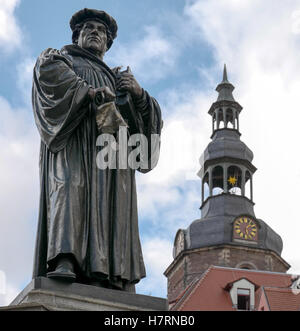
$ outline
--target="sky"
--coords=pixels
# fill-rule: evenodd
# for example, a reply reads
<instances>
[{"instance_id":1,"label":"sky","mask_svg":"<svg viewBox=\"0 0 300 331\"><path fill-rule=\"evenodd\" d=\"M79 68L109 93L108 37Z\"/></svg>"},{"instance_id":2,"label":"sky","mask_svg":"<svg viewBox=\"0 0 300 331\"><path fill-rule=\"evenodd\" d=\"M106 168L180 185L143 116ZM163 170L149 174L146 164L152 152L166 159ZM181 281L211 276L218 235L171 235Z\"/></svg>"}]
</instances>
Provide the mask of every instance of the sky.
<instances>
[{"instance_id":1,"label":"sky","mask_svg":"<svg viewBox=\"0 0 300 331\"><path fill-rule=\"evenodd\" d=\"M164 121L161 154L158 166L150 174L137 174L137 183L140 233L147 275L137 286L137 293L162 297L167 296L167 282L163 273L172 261L173 241L178 229L185 229L195 220L201 218L201 180L196 175L200 168L199 159L211 138L211 119L207 112L217 97L216 86L222 79L223 66L226 62L230 82L235 86L234 97L244 107L240 117L241 138L254 153L254 164L258 169L254 176L254 199L256 216L266 222L282 237L284 246L282 256L291 266L289 273L300 274L300 252L299 248L300 220L299 206L300 196L300 107L299 103L300 83L300 2L295 0L128 0L54 0L50 1L30 0L0 0L0 238L0 306L8 304L31 280L37 222L39 191L39 172L38 167L40 139L34 122L31 105L32 69L39 54L48 47L59 49L72 41L68 23L73 13L85 7L105 10L117 20L119 28L118 37L103 59L110 67L129 65L141 86L157 99L161 107Z\"/></svg>"}]
</instances>

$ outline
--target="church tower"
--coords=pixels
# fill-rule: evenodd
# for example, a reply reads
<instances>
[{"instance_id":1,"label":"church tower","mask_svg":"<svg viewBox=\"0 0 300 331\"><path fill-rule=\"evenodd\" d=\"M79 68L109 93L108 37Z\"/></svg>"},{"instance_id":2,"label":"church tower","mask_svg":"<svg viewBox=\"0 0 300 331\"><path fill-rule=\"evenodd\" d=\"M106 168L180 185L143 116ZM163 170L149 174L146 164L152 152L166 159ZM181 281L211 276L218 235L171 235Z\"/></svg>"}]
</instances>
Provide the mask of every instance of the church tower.
<instances>
[{"instance_id":1,"label":"church tower","mask_svg":"<svg viewBox=\"0 0 300 331\"><path fill-rule=\"evenodd\" d=\"M286 272L290 267L288 263L282 259L281 254L283 246L281 237L267 224L262 220L257 218L254 211L253 176L257 169L252 163L253 153L241 139L239 118L242 110L241 106L233 97L234 86L229 82L225 64L222 82L217 86L218 98L208 112L212 119L212 132L211 141L200 158L201 168L199 174L202 185L201 219L196 220L185 230L178 230L174 243L173 256L174 260L164 273L168 280L168 298L170 303L196 279L200 277L210 266L220 266L233 268L280 272Z\"/></svg>"}]
</instances>

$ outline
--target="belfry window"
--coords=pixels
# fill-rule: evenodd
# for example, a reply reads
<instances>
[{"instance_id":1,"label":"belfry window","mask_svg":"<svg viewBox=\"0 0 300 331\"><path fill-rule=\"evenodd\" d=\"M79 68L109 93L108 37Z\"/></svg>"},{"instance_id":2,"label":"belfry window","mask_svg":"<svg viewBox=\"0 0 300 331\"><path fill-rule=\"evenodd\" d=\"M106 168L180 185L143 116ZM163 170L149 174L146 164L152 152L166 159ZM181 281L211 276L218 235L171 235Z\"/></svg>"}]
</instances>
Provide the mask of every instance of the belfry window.
<instances>
[{"instance_id":1,"label":"belfry window","mask_svg":"<svg viewBox=\"0 0 300 331\"><path fill-rule=\"evenodd\" d=\"M217 125L213 125L213 130L216 130L225 128L225 126L224 113L222 108L218 109L214 112L213 120L213 123Z\"/></svg>"},{"instance_id":2,"label":"belfry window","mask_svg":"<svg viewBox=\"0 0 300 331\"><path fill-rule=\"evenodd\" d=\"M210 195L209 188L209 173L207 172L204 177L203 179L202 190L202 202L206 200Z\"/></svg>"},{"instance_id":3,"label":"belfry window","mask_svg":"<svg viewBox=\"0 0 300 331\"><path fill-rule=\"evenodd\" d=\"M237 110L233 108L227 108L223 107L225 108L218 108L210 115L212 115L213 123L213 131L226 128L231 129L239 129L238 116L238 110Z\"/></svg>"},{"instance_id":4,"label":"belfry window","mask_svg":"<svg viewBox=\"0 0 300 331\"><path fill-rule=\"evenodd\" d=\"M226 110L226 127L229 128L233 128L231 129L235 128L235 120L233 110L229 108L229 109Z\"/></svg>"},{"instance_id":5,"label":"belfry window","mask_svg":"<svg viewBox=\"0 0 300 331\"><path fill-rule=\"evenodd\" d=\"M214 168L212 172L212 178L213 190L212 192L213 196L221 194L224 192L224 182L223 177L224 179L224 174L223 167L219 166L218 166Z\"/></svg>"},{"instance_id":6,"label":"belfry window","mask_svg":"<svg viewBox=\"0 0 300 331\"><path fill-rule=\"evenodd\" d=\"M246 171L245 176L245 195L248 199L253 200L252 185L252 179L251 175L249 171Z\"/></svg>"},{"instance_id":7,"label":"belfry window","mask_svg":"<svg viewBox=\"0 0 300 331\"><path fill-rule=\"evenodd\" d=\"M236 166L231 166L228 168L228 172L227 181L228 189L229 193L237 195L242 195L242 172L240 168Z\"/></svg>"}]
</instances>

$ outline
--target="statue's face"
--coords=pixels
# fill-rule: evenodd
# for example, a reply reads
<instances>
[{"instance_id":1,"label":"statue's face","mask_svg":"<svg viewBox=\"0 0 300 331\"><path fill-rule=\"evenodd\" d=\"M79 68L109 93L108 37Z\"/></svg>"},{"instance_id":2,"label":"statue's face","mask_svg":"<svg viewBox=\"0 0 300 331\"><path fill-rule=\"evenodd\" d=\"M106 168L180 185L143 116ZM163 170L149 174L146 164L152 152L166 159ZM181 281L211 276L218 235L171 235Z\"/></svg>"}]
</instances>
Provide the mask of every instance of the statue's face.
<instances>
[{"instance_id":1,"label":"statue's face","mask_svg":"<svg viewBox=\"0 0 300 331\"><path fill-rule=\"evenodd\" d=\"M88 49L97 54L102 58L107 49L107 38L106 27L101 23L96 21L90 20L92 21L87 21L83 26L80 32L78 40L78 45L83 48Z\"/></svg>"}]
</instances>

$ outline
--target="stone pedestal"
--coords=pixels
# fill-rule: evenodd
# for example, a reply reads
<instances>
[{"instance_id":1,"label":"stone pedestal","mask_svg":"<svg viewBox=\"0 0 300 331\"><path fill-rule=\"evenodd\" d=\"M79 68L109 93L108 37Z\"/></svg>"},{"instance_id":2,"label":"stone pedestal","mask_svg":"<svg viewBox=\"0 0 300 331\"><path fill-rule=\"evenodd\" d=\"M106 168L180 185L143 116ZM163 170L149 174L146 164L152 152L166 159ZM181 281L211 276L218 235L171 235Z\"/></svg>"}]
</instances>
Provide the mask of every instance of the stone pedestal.
<instances>
[{"instance_id":1,"label":"stone pedestal","mask_svg":"<svg viewBox=\"0 0 300 331\"><path fill-rule=\"evenodd\" d=\"M51 280L47 278L40 277L33 280L16 298L9 306L0 308L0 310L31 311L119 311L163 311L167 310L167 300L160 298L113 290L92 286L74 283L72 284L59 281Z\"/></svg>"}]
</instances>

